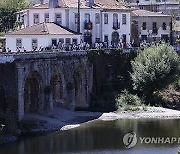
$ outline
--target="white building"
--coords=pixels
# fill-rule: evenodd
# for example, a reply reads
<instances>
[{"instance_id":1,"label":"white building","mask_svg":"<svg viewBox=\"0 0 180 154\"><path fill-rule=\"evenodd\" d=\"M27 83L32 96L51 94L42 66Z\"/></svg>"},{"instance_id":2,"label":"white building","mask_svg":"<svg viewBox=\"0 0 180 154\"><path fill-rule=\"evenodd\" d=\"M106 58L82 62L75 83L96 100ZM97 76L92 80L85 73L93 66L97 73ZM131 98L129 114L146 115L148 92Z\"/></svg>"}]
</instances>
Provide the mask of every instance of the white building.
<instances>
[{"instance_id":1,"label":"white building","mask_svg":"<svg viewBox=\"0 0 180 154\"><path fill-rule=\"evenodd\" d=\"M107 42L109 45L112 44L114 45L121 41L125 44L124 45L130 42L130 12L131 10L120 3L114 0L108 1L110 0L81 0L80 5L80 28L81 38L83 41L93 45L96 42ZM49 0L49 3L39 4L24 10L19 13L18 18L22 23L21 28L26 28L30 26L33 26L40 23L44 23L52 22L60 25L70 30L77 32L78 26L78 0ZM10 49L10 44L7 43L7 45ZM15 47L12 48L15 49Z\"/></svg>"},{"instance_id":2,"label":"white building","mask_svg":"<svg viewBox=\"0 0 180 154\"><path fill-rule=\"evenodd\" d=\"M44 48L48 48L54 45L54 46L61 45L64 43L65 43L65 47L69 45L70 44L79 44L81 35L71 31L69 31L53 23L40 23L33 26L30 26L26 28L16 31L9 33L6 36L6 48L9 48L12 52L22 49L28 51L38 50Z\"/></svg>"},{"instance_id":3,"label":"white building","mask_svg":"<svg viewBox=\"0 0 180 154\"><path fill-rule=\"evenodd\" d=\"M138 10L133 10L131 13L131 20L132 24L131 29L131 38L135 44L135 46L139 46L140 42L145 41L150 43L162 40L168 42L170 41L171 25L171 16L155 12L153 12L145 10L137 9Z\"/></svg>"},{"instance_id":4,"label":"white building","mask_svg":"<svg viewBox=\"0 0 180 154\"><path fill-rule=\"evenodd\" d=\"M171 15L172 14L180 15L180 2L177 0L123 0L125 1L129 3L130 3L130 5L135 7L138 8L151 11L158 12L162 12L162 13Z\"/></svg>"}]
</instances>

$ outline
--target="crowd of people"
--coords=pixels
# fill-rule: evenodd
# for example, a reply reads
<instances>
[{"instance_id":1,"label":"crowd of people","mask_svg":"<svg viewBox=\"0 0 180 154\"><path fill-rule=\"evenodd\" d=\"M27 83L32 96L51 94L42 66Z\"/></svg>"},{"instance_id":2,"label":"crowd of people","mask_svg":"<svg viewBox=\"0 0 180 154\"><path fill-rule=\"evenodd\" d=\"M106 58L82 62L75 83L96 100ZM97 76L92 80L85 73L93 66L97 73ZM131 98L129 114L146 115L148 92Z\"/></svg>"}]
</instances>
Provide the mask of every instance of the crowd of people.
<instances>
[{"instance_id":1,"label":"crowd of people","mask_svg":"<svg viewBox=\"0 0 180 154\"><path fill-rule=\"evenodd\" d=\"M111 43L109 46L107 42L98 42L97 44L97 42L93 44L93 45L86 42L82 42L79 44L74 44L76 43L71 44L67 44L60 42L56 45L54 43L53 45L48 47L44 47L40 46L38 49L37 46L34 46L32 51L30 52L40 52L53 50L52 51L58 50L56 51L79 51L93 49L102 49L107 48L105 49L112 48L130 48L132 47L131 44L126 44L126 45L120 42L118 43ZM26 47L17 47L16 52L17 53L24 53L29 52L31 51L28 51L24 48ZM1 48L0 49L0 53L12 53L11 49L7 47L8 48L3 47Z\"/></svg>"},{"instance_id":2,"label":"crowd of people","mask_svg":"<svg viewBox=\"0 0 180 154\"><path fill-rule=\"evenodd\" d=\"M72 44L65 44L61 42L60 41L57 45L53 44L53 45L48 47L44 47L40 46L38 49L37 46L34 46L32 51L28 51L23 47L17 47L16 52L17 53L35 52L52 51L81 51L85 50L86 51L90 49L109 49L113 48L126 49L131 49L133 45L133 41L129 42L131 43L127 43L125 44L121 42L108 44L107 42L97 42L93 44L93 45L86 42L82 42L79 44L74 43ZM140 42L140 48L143 48L148 47L154 45L158 43L162 43L161 39L159 42L153 42L149 43L144 40ZM3 47L0 47L0 53L15 53L11 51L11 49Z\"/></svg>"}]
</instances>

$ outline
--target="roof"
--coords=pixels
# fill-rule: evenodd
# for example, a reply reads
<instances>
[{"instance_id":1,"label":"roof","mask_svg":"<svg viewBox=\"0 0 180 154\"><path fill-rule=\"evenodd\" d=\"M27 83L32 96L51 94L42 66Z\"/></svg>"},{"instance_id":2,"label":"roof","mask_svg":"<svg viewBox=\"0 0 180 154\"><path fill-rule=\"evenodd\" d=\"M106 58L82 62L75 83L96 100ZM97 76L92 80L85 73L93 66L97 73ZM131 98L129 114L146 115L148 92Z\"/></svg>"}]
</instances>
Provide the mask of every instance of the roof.
<instances>
[{"instance_id":1,"label":"roof","mask_svg":"<svg viewBox=\"0 0 180 154\"><path fill-rule=\"evenodd\" d=\"M111 9L124 10L130 10L129 8L124 5L124 3L120 2L115 1L117 0L94 0L94 5L91 7L86 6L86 0L80 0L81 4L80 8L85 8L89 9L87 8L105 9L109 9L113 10ZM77 8L78 6L78 0L59 0L59 8ZM48 9L48 3L44 4L39 4L32 7L29 9Z\"/></svg>"},{"instance_id":2,"label":"roof","mask_svg":"<svg viewBox=\"0 0 180 154\"><path fill-rule=\"evenodd\" d=\"M81 35L79 34L78 33L61 26L58 25L54 23L39 23L41 24L37 24L26 28L11 32L5 35Z\"/></svg>"},{"instance_id":3,"label":"roof","mask_svg":"<svg viewBox=\"0 0 180 154\"><path fill-rule=\"evenodd\" d=\"M161 13L149 11L140 9L136 9L138 10L133 10L131 13L132 16L139 16L143 17L147 16L152 17L172 17L170 15L166 15Z\"/></svg>"}]
</instances>

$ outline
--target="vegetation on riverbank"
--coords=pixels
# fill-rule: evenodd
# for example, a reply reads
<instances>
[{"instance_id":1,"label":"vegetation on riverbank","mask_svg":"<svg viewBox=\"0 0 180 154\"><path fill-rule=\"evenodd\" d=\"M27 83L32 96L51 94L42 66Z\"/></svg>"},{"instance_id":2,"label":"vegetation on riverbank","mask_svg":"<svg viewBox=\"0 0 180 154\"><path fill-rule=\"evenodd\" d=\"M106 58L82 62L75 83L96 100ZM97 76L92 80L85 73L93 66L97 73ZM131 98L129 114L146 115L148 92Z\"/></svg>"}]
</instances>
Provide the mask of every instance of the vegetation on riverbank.
<instances>
[{"instance_id":1,"label":"vegetation on riverbank","mask_svg":"<svg viewBox=\"0 0 180 154\"><path fill-rule=\"evenodd\" d=\"M134 90L136 90L138 94L143 96L145 98L146 102L148 102L152 105L160 105L162 104L158 104L154 94L161 90L165 89L171 84L172 84L178 80L180 73L180 58L178 54L176 53L172 47L168 45L163 43L164 44L157 45L144 49L144 51L140 51L135 59L131 62L132 64L132 71L131 75L133 82L133 86Z\"/></svg>"},{"instance_id":2,"label":"vegetation on riverbank","mask_svg":"<svg viewBox=\"0 0 180 154\"><path fill-rule=\"evenodd\" d=\"M126 89L131 92L132 92L133 87L132 86L132 81L129 72L131 72L131 60L132 60L136 57L137 53L138 52L132 51L125 53L124 54L122 49L103 49L97 50L99 49L96 50L90 50L88 53L88 57L91 64L93 64L93 75L94 73L93 80L93 91L91 95L91 103L90 110L92 111L96 111L107 112L117 110L116 99L118 95L122 90Z\"/></svg>"},{"instance_id":3,"label":"vegetation on riverbank","mask_svg":"<svg viewBox=\"0 0 180 154\"><path fill-rule=\"evenodd\" d=\"M109 50L99 50L89 51L89 58L91 63L93 63L95 75L94 88L92 98L91 110L100 111L111 111L116 110L119 108L134 110L138 109L138 106L142 106L151 105L167 107L171 108L178 107L179 105L180 96L179 91L180 59L179 55L174 51L172 47L164 43L145 48L146 49L141 49L137 52L123 53L121 49ZM100 77L102 73L104 77ZM126 89L128 91L123 91Z\"/></svg>"}]
</instances>

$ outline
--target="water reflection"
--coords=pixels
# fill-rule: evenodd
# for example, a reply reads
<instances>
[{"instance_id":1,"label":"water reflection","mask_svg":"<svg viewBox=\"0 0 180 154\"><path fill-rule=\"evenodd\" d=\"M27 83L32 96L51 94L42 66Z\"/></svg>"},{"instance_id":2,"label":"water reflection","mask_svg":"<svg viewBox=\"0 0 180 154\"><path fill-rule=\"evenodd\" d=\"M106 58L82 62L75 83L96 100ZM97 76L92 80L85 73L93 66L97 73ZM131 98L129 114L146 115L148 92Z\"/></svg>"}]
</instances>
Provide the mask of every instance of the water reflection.
<instances>
[{"instance_id":1,"label":"water reflection","mask_svg":"<svg viewBox=\"0 0 180 154\"><path fill-rule=\"evenodd\" d=\"M83 124L81 127L66 131L62 132L58 132L43 136L26 138L18 142L11 145L0 147L0 153L5 154L3 153L10 154L26 154L57 153L62 153L66 152L79 153L79 152L84 153L122 153L127 154L134 153L132 154L139 153L137 154L143 153L147 153L151 154L153 153L164 154L168 152L172 153L176 153L179 144L140 144L140 141L138 141L137 145L131 149L126 149L123 144L122 139L125 134L129 132L136 132L138 137L180 137L180 120L117 120L115 121L97 121L87 124Z\"/></svg>"}]
</instances>

